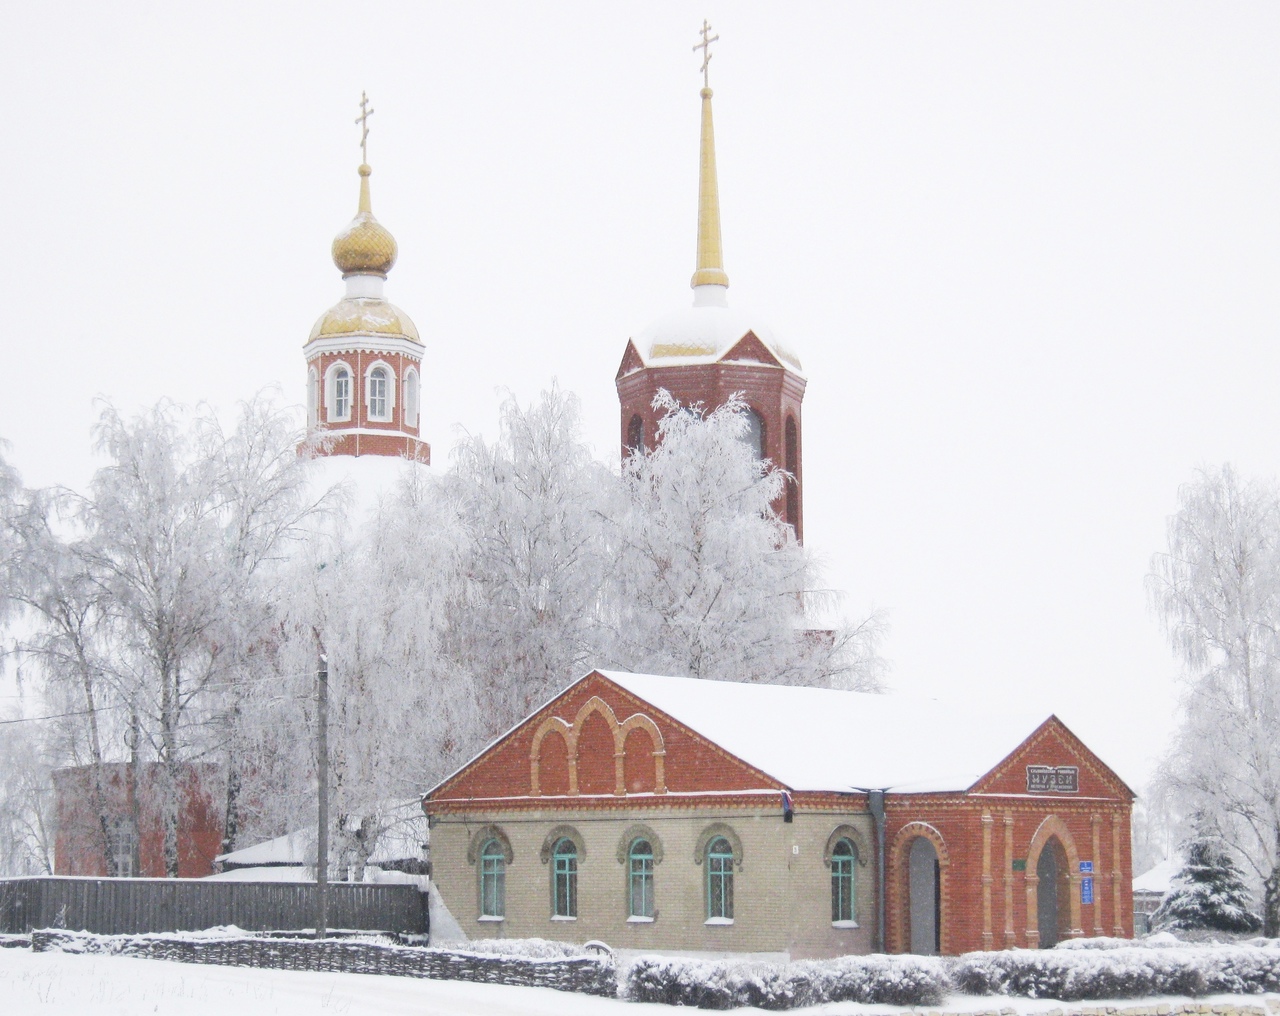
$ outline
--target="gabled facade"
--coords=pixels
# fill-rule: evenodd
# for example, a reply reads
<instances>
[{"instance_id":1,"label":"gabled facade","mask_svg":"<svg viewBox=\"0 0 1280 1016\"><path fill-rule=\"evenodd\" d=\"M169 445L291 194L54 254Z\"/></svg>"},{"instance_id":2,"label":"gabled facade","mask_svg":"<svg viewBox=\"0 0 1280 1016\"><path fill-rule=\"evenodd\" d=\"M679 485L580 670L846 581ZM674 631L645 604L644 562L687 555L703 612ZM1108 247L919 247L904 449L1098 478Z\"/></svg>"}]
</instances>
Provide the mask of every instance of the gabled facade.
<instances>
[{"instance_id":1,"label":"gabled facade","mask_svg":"<svg viewBox=\"0 0 1280 1016\"><path fill-rule=\"evenodd\" d=\"M749 953L800 958L880 951L933 953L1051 944L1062 937L1132 934L1129 846L1130 790L1054 717L1011 737L999 724L984 730L936 715L884 696L592 671L427 794L422 805L430 818L433 879L451 913L469 937L544 937L575 941L602 940L620 948ZM979 776L921 776L957 762L956 774L990 756ZM861 714L872 750L859 750ZM897 766L907 781L882 782Z\"/></svg>"}]
</instances>

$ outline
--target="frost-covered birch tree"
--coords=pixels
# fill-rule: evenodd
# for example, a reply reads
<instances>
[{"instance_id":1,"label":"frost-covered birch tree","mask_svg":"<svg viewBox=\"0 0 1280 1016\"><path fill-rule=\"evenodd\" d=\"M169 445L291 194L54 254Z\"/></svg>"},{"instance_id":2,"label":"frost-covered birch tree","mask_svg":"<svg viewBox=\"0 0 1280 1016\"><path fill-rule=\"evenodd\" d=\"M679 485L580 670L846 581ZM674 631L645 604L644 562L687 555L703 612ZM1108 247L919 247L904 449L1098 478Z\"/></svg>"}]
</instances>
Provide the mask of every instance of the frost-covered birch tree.
<instances>
[{"instance_id":1,"label":"frost-covered birch tree","mask_svg":"<svg viewBox=\"0 0 1280 1016\"><path fill-rule=\"evenodd\" d=\"M1185 691L1182 724L1157 778L1183 801L1186 813L1197 812L1205 828L1238 850L1262 885L1265 935L1280 935L1280 751L1280 555L1280 492L1274 482L1243 481L1230 466L1205 471L1179 491L1179 511L1168 521L1168 550L1154 556L1147 584L1151 601L1184 668Z\"/></svg>"},{"instance_id":2,"label":"frost-covered birch tree","mask_svg":"<svg viewBox=\"0 0 1280 1016\"><path fill-rule=\"evenodd\" d=\"M245 730L256 742L247 751L256 760L252 798L262 806L258 823L314 826L316 669L320 652L328 657L330 838L334 866L360 877L386 828L397 819L395 803L414 798L476 746L478 717L470 673L457 667L439 650L461 574L460 529L423 470L407 465L399 483L368 516L341 517L315 533L293 563L277 655L279 679L252 712L268 719Z\"/></svg>"},{"instance_id":3,"label":"frost-covered birch tree","mask_svg":"<svg viewBox=\"0 0 1280 1016\"><path fill-rule=\"evenodd\" d=\"M488 739L502 732L586 670L608 658L602 606L606 572L617 566L607 558L600 513L615 480L581 439L578 399L553 387L527 408L509 396L502 405L499 438L491 443L472 435L460 442L440 492L461 526L465 564L452 611L446 646L457 666L473 675L476 694L484 704L483 735Z\"/></svg>"},{"instance_id":4,"label":"frost-covered birch tree","mask_svg":"<svg viewBox=\"0 0 1280 1016\"><path fill-rule=\"evenodd\" d=\"M248 656L267 637L273 596L261 579L312 507L303 501L304 467L293 451L298 437L286 415L261 398L243 406L237 430L227 435L209 410L189 416L167 402L130 421L107 406L95 430L97 447L111 460L94 475L89 496L78 499L77 511L95 578L104 593L112 684L138 722L137 731L160 766L166 874L177 875L179 788L182 762L216 754L226 734L228 703L234 702Z\"/></svg>"},{"instance_id":5,"label":"frost-covered birch tree","mask_svg":"<svg viewBox=\"0 0 1280 1016\"><path fill-rule=\"evenodd\" d=\"M45 747L69 764L87 766L89 801L94 840L105 870L112 874L111 817L105 786L106 742L119 732L119 700L108 660L108 597L95 564L94 552L70 517L75 505L64 490L25 491L20 503L11 511L7 530L10 547L9 598L23 611L27 623L14 653L43 678L46 704L66 720L48 729Z\"/></svg>"},{"instance_id":6,"label":"frost-covered birch tree","mask_svg":"<svg viewBox=\"0 0 1280 1016\"><path fill-rule=\"evenodd\" d=\"M19 496L22 486L18 471L7 462L4 452L8 444L0 438L0 638L4 634L6 624L16 605L13 594L16 588L16 542L11 526L19 504ZM0 640L0 663L3 663L3 642Z\"/></svg>"},{"instance_id":7,"label":"frost-covered birch tree","mask_svg":"<svg viewBox=\"0 0 1280 1016\"><path fill-rule=\"evenodd\" d=\"M612 656L627 669L719 679L875 689L879 683L882 621L874 615L859 625L814 632L806 622L807 601L819 596L813 560L771 508L782 491L785 474L757 456L751 444L746 404L735 397L708 414L699 407L683 407L663 391L654 404L665 411L654 449L627 458L612 503L605 508L610 559L608 604Z\"/></svg>"}]
</instances>

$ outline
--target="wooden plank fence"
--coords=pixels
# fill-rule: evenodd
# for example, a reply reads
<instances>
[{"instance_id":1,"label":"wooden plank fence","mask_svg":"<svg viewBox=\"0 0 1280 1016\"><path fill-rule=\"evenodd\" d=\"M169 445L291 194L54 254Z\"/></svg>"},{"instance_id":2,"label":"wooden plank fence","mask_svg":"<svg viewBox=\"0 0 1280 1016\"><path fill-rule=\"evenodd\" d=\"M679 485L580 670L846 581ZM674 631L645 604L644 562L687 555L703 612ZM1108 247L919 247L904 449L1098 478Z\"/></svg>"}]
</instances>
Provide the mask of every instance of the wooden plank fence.
<instances>
[{"instance_id":1,"label":"wooden plank fence","mask_svg":"<svg viewBox=\"0 0 1280 1016\"><path fill-rule=\"evenodd\" d=\"M282 931L314 928L317 886L307 883L249 882L160 879L34 877L0 880L0 933L23 934L34 929L61 928L105 934L135 934L196 930L231 925L250 931ZM426 896L415 885L330 883L327 925L334 929L425 934L428 930Z\"/></svg>"}]
</instances>

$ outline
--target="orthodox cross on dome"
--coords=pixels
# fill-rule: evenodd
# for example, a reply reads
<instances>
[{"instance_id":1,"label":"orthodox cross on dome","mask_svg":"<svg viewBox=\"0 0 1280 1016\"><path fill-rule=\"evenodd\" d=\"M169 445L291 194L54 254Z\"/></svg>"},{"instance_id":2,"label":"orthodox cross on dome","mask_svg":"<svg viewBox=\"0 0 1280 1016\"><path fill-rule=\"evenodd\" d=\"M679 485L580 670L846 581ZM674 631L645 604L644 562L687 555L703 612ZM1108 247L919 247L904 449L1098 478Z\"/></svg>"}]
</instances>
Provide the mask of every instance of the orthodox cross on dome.
<instances>
[{"instance_id":1,"label":"orthodox cross on dome","mask_svg":"<svg viewBox=\"0 0 1280 1016\"><path fill-rule=\"evenodd\" d=\"M367 93L362 90L362 97L360 102L361 114L354 122L362 128L361 144L362 152L362 162L367 164L367 140L369 132L368 119L375 111L368 103Z\"/></svg>"},{"instance_id":2,"label":"orthodox cross on dome","mask_svg":"<svg viewBox=\"0 0 1280 1016\"><path fill-rule=\"evenodd\" d=\"M719 40L718 35L710 35L712 30L708 21L705 19L700 33L703 41L692 48L696 53L700 48L703 52L703 61L700 69L704 76L704 87L709 87L709 76L708 69L712 55L710 51L710 44Z\"/></svg>"}]
</instances>

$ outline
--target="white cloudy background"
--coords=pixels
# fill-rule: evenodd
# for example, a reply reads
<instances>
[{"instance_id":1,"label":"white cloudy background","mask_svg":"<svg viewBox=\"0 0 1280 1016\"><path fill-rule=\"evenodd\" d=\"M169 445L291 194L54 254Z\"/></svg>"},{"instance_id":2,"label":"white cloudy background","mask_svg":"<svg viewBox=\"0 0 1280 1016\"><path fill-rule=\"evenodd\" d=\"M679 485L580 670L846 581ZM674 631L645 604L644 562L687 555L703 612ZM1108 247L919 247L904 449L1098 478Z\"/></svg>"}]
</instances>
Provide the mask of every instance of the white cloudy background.
<instances>
[{"instance_id":1,"label":"white cloudy background","mask_svg":"<svg viewBox=\"0 0 1280 1016\"><path fill-rule=\"evenodd\" d=\"M1280 289L1280 7L1273 4L843 4L655 3L33 4L8 0L0 34L3 158L0 162L0 433L29 484L84 484L94 466L88 435L99 394L134 409L162 397L228 407L272 382L302 400L302 345L315 318L341 295L328 244L355 211L358 95L367 88L376 109L370 145L374 209L401 244L387 294L415 319L426 342L424 430L442 464L460 427L492 433L501 388L529 399L554 377L582 398L588 435L602 457L615 455L619 422L612 380L628 335L685 300L693 261L699 78L692 44L704 13L721 36L713 64L726 259L733 304L760 309L803 358L810 380L805 406L806 535L855 611L874 603L892 612L893 685L910 691L1024 702L1058 713L1134 783L1142 784L1173 720L1176 672L1144 601L1143 578L1181 484L1198 465L1230 460L1252 474L1280 469Z\"/></svg>"}]
</instances>

